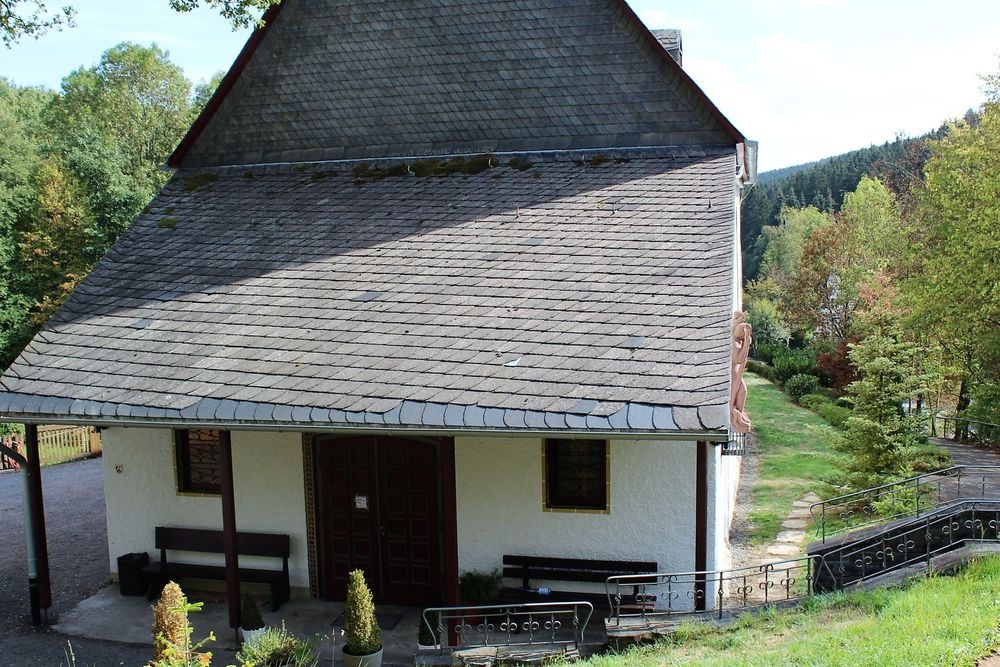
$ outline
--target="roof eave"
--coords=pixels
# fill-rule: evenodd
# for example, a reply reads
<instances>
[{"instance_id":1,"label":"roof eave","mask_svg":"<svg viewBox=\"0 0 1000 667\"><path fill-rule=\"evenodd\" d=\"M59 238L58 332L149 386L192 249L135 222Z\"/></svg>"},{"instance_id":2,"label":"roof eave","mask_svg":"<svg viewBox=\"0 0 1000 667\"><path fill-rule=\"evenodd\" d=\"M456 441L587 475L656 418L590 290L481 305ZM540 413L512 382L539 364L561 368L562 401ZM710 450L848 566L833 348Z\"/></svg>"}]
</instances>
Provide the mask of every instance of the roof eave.
<instances>
[{"instance_id":1,"label":"roof eave","mask_svg":"<svg viewBox=\"0 0 1000 667\"><path fill-rule=\"evenodd\" d=\"M536 438L569 437L640 440L701 441L722 442L729 437L726 429L683 430L623 430L558 428L544 429L482 428L445 428L439 427L361 424L344 426L325 424L286 422L212 421L205 420L147 419L21 414L0 415L0 423L33 423L49 425L74 425L101 428L137 428L212 429L234 431L251 431L350 434L414 435L427 436L504 437L531 437Z\"/></svg>"}]
</instances>

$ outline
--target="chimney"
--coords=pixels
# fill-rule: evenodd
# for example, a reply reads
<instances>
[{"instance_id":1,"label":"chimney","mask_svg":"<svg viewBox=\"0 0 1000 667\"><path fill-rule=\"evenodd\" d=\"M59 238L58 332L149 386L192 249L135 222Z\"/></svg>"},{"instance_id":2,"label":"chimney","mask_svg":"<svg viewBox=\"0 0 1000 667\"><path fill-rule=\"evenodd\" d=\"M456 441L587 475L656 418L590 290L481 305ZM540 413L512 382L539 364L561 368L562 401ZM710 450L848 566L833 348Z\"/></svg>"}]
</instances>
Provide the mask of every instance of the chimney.
<instances>
[{"instance_id":1,"label":"chimney","mask_svg":"<svg viewBox=\"0 0 1000 667\"><path fill-rule=\"evenodd\" d=\"M676 29L661 29L659 30L653 30L652 33L662 46L677 63L682 66L682 48L681 31Z\"/></svg>"}]
</instances>

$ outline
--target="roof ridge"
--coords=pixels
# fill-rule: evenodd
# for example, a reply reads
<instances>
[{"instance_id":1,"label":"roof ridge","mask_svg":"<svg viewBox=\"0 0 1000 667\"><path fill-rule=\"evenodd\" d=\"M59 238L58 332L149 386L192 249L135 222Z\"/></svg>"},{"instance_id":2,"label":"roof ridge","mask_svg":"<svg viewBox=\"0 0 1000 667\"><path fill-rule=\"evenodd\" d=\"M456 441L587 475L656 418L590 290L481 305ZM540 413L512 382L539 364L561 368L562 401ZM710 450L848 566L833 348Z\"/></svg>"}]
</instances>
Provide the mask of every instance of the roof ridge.
<instances>
[{"instance_id":1,"label":"roof ridge","mask_svg":"<svg viewBox=\"0 0 1000 667\"><path fill-rule=\"evenodd\" d=\"M642 147L543 151L515 151L488 153L447 153L428 155L398 156L328 160L309 160L267 163L254 163L230 165L179 167L180 172L242 173L248 169L260 170L273 173L290 172L312 167L331 166L347 167L364 164L379 165L413 164L428 160L449 160L457 158L471 158L492 156L504 162L519 158L548 163L554 162L587 161L597 158L601 160L693 159L729 154L734 150L731 145L709 144L703 145L650 146Z\"/></svg>"}]
</instances>

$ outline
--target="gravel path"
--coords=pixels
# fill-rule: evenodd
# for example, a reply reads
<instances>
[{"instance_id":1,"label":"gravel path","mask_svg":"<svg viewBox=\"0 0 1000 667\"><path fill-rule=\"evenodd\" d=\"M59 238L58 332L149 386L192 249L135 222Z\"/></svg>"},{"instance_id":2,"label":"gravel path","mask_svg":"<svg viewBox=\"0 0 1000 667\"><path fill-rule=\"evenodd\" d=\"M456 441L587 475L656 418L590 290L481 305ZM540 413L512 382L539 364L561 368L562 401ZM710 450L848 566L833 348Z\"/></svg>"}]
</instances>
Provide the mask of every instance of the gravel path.
<instances>
[{"instance_id":1,"label":"gravel path","mask_svg":"<svg viewBox=\"0 0 1000 667\"><path fill-rule=\"evenodd\" d=\"M43 468L42 476L52 587L53 606L49 611L50 622L108 583L109 572L102 460L92 459ZM22 480L19 473L0 472L0 627L0 667L40 665L51 667L65 663L66 638L52 631L31 629L27 591L27 572L24 525ZM116 665L143 665L149 658L149 648L115 643L73 639L77 667Z\"/></svg>"},{"instance_id":2,"label":"gravel path","mask_svg":"<svg viewBox=\"0 0 1000 667\"><path fill-rule=\"evenodd\" d=\"M753 549L750 544L750 533L752 529L752 523L749 516L751 510L752 490L759 476L759 445L756 434L750 432L746 437L746 447L743 458L741 474L729 536L732 561L732 567L737 568L760 563L761 555L760 549Z\"/></svg>"}]
</instances>

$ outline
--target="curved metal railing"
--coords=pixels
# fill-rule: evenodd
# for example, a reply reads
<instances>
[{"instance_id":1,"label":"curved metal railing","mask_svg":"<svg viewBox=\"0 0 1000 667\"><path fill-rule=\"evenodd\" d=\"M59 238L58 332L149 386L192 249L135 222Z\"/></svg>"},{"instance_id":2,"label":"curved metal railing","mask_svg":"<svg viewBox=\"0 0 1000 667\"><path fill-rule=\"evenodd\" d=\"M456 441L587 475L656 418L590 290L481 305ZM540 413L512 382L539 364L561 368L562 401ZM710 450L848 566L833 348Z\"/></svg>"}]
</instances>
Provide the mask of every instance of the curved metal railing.
<instances>
[{"instance_id":1,"label":"curved metal railing","mask_svg":"<svg viewBox=\"0 0 1000 667\"><path fill-rule=\"evenodd\" d=\"M803 556L798 558L775 561L758 565L724 570L681 572L611 576L605 582L611 612L608 621L608 627L637 622L646 624L682 615L710 614L722 618L724 614L761 606L796 600L810 593L814 576L814 563L811 557Z\"/></svg>"},{"instance_id":2,"label":"curved metal railing","mask_svg":"<svg viewBox=\"0 0 1000 667\"><path fill-rule=\"evenodd\" d=\"M950 439L962 442L969 442L987 445L992 448L1000 448L1000 425L988 422L970 419L958 416L946 416L940 415L936 417L941 423L940 437L948 439L949 425L951 423L951 434Z\"/></svg>"},{"instance_id":3,"label":"curved metal railing","mask_svg":"<svg viewBox=\"0 0 1000 667\"><path fill-rule=\"evenodd\" d=\"M819 539L824 542L829 536L921 514L940 505L958 500L972 499L1000 498L1000 466L959 465L919 475L902 480L832 498L812 504L809 509Z\"/></svg>"}]
</instances>

